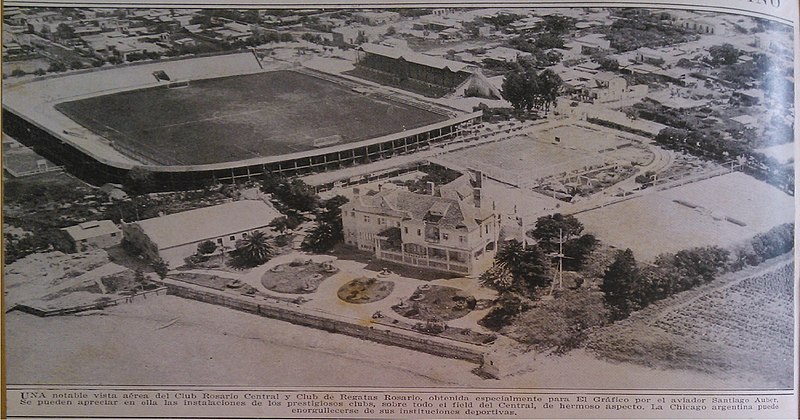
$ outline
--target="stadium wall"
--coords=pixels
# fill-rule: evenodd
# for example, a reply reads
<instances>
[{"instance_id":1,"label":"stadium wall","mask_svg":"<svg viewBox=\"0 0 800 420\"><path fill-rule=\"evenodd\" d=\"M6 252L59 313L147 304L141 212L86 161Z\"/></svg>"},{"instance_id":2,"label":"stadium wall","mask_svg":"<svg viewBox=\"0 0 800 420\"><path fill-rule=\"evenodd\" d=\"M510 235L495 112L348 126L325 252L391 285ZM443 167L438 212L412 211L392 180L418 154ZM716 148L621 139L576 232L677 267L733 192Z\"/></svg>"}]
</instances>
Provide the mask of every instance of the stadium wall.
<instances>
[{"instance_id":1,"label":"stadium wall","mask_svg":"<svg viewBox=\"0 0 800 420\"><path fill-rule=\"evenodd\" d=\"M154 192L200 188L215 183L234 183L259 178L266 173L275 173L290 176L333 170L426 149L434 145L454 139L482 120L482 112L475 112L419 128L359 142L332 146L310 151L231 162L201 165L176 166L138 165L111 161L77 146L67 138L27 117L4 106L3 111L3 130L11 136L55 163L64 166L67 171L95 185L107 183L128 183L130 171L137 166L150 173L149 180L143 189Z\"/></svg>"}]
</instances>

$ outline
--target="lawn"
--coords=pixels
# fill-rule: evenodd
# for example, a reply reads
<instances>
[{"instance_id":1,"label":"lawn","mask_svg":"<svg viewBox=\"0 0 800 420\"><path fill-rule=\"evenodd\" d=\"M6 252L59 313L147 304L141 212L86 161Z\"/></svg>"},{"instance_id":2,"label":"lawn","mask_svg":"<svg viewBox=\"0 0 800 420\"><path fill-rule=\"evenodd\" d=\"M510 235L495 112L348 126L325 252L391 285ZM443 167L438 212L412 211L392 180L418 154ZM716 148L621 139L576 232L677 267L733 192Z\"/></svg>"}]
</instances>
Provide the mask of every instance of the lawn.
<instances>
[{"instance_id":1,"label":"lawn","mask_svg":"<svg viewBox=\"0 0 800 420\"><path fill-rule=\"evenodd\" d=\"M498 142L485 144L442 155L443 160L483 170L489 175L512 182L528 182L536 179L581 169L588 166L637 161L644 164L653 157L650 153L638 147L630 147L616 148L631 142L600 128L595 130L584 127L566 125L524 136L520 136ZM561 141L555 142L557 136Z\"/></svg>"},{"instance_id":2,"label":"lawn","mask_svg":"<svg viewBox=\"0 0 800 420\"><path fill-rule=\"evenodd\" d=\"M312 150L316 139L337 135L341 136L340 143L360 141L444 121L447 117L409 105L361 94L341 85L292 71L276 71L246 75L191 81L188 87L170 88L163 86L106 95L57 104L56 109L87 128L108 139L162 164L203 164L238 160Z\"/></svg>"},{"instance_id":3,"label":"lawn","mask_svg":"<svg viewBox=\"0 0 800 420\"><path fill-rule=\"evenodd\" d=\"M769 185L746 175L737 172L677 187L576 215L585 227L586 232L594 234L601 240L620 249L631 248L637 259L649 260L664 252L674 252L698 246L716 245L724 247L740 242L780 224L793 221L794 207L792 197Z\"/></svg>"}]
</instances>

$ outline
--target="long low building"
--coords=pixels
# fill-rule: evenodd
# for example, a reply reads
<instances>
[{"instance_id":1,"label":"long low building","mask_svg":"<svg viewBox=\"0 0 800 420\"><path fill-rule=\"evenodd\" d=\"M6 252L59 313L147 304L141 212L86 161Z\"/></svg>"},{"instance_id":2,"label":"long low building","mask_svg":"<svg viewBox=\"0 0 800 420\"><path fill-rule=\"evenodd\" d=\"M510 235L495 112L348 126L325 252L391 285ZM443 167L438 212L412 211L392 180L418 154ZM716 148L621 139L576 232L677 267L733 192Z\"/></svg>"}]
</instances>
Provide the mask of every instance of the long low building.
<instances>
[{"instance_id":1,"label":"long low building","mask_svg":"<svg viewBox=\"0 0 800 420\"><path fill-rule=\"evenodd\" d=\"M125 224L122 229L125 241L132 247L139 251L144 258L151 261L161 258L172 268L182 265L185 258L196 253L198 244L205 241L212 241L225 251L234 249L236 242L245 238L254 231L267 229L270 222L281 214L270 205L260 200L242 200L168 215Z\"/></svg>"}]
</instances>

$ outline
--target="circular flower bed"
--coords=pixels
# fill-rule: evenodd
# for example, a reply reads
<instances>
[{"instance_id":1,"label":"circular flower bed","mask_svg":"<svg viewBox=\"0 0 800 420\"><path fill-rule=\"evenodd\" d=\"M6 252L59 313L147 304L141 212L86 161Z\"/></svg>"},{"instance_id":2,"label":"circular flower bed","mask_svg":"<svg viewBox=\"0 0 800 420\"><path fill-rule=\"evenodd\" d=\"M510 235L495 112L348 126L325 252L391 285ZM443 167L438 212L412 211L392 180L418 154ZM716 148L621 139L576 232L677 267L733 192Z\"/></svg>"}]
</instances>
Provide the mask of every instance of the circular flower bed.
<instances>
[{"instance_id":1,"label":"circular flower bed","mask_svg":"<svg viewBox=\"0 0 800 420\"><path fill-rule=\"evenodd\" d=\"M392 307L395 312L404 317L424 321L447 321L463 317L476 307L476 299L456 288L446 286L426 285L421 286L409 297L405 299L399 304Z\"/></svg>"},{"instance_id":2,"label":"circular flower bed","mask_svg":"<svg viewBox=\"0 0 800 420\"><path fill-rule=\"evenodd\" d=\"M276 266L265 272L261 280L262 285L269 290L281 293L291 293L304 294L313 293L324 280L335 274L339 270L331 270L331 263L316 263L310 260L297 260L290 263Z\"/></svg>"},{"instance_id":3,"label":"circular flower bed","mask_svg":"<svg viewBox=\"0 0 800 420\"><path fill-rule=\"evenodd\" d=\"M394 283L390 281L379 280L375 278L365 278L361 277L353 280L341 286L337 293L338 298L349 303L358 304L369 303L379 301L385 298L391 294L394 288Z\"/></svg>"}]
</instances>

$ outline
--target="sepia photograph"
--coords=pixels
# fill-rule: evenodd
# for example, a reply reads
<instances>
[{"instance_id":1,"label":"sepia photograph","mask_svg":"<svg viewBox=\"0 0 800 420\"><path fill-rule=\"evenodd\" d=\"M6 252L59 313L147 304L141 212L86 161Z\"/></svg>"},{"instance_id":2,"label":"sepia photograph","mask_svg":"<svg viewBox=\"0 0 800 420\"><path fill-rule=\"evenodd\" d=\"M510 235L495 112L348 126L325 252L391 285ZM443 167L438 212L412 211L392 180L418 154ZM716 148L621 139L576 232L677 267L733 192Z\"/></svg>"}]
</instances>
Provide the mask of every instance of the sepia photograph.
<instances>
[{"instance_id":1,"label":"sepia photograph","mask_svg":"<svg viewBox=\"0 0 800 420\"><path fill-rule=\"evenodd\" d=\"M677 9L594 7L311 8L275 9L197 8L3 7L2 46L3 268L5 380L8 385L321 387L483 389L793 390L795 385L794 158L794 27L775 20L738 14Z\"/></svg>"}]
</instances>

